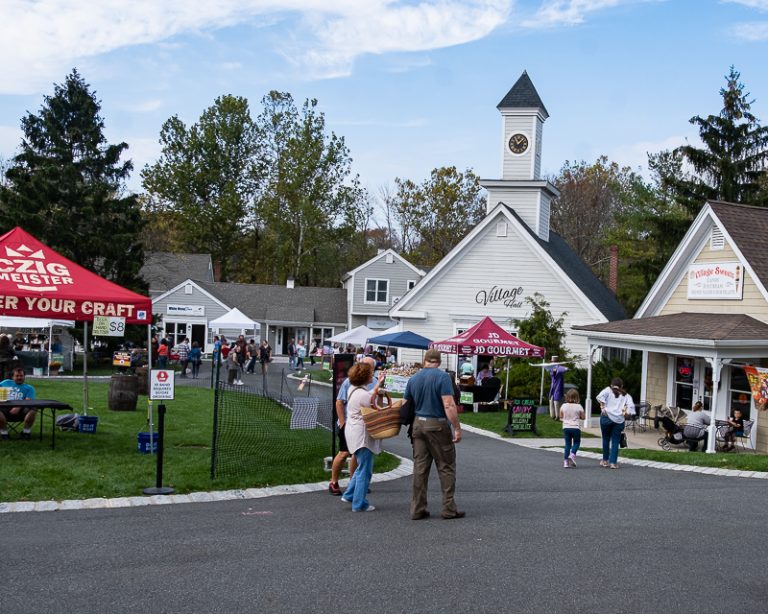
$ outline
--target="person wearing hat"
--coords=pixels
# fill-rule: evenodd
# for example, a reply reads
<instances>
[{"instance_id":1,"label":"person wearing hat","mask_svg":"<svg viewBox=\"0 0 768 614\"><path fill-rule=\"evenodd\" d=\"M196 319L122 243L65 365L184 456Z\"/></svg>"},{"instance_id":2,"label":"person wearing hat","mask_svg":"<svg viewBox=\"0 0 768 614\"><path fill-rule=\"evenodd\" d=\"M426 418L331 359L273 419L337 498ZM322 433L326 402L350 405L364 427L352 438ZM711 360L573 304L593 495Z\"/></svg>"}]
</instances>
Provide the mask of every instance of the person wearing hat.
<instances>
[{"instance_id":1,"label":"person wearing hat","mask_svg":"<svg viewBox=\"0 0 768 614\"><path fill-rule=\"evenodd\" d=\"M451 376L440 368L441 356L437 350L431 349L425 353L423 368L409 380L403 397L414 406L415 417L412 438L414 467L410 514L413 521L429 517L427 506L428 480L432 462L436 465L442 489L442 508L441 515L443 519L456 519L464 517L465 513L458 510L454 499L456 470L455 444L461 440L461 428L453 395L453 386Z\"/></svg>"}]
</instances>

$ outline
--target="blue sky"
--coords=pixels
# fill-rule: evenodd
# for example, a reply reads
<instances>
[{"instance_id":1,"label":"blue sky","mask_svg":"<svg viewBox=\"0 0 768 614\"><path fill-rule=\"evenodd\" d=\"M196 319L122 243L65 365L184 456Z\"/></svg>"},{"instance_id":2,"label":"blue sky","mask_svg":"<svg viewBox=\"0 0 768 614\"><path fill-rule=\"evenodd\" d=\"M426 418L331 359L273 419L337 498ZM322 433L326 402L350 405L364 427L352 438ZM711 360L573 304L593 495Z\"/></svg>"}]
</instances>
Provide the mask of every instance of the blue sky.
<instances>
[{"instance_id":1,"label":"blue sky","mask_svg":"<svg viewBox=\"0 0 768 614\"><path fill-rule=\"evenodd\" d=\"M297 101L316 97L332 132L345 137L354 161L354 170L373 194L399 177L422 181L435 166L471 168L483 178L499 177L501 149L500 117L495 106L526 69L551 115L544 128L543 172L554 175L566 160L591 162L603 154L623 165L642 168L648 152L673 147L697 136L688 118L718 112L724 77L733 63L756 102L752 111L768 125L768 0L132 0L0 0L0 157L11 158L21 138L19 122L26 111L38 111L44 96L76 66L101 100L109 141L126 141L136 168L129 187L140 191L139 170L159 154L158 133L163 122L175 113L190 124L221 94L246 96L256 116L262 96L271 89L290 92Z\"/></svg>"}]
</instances>

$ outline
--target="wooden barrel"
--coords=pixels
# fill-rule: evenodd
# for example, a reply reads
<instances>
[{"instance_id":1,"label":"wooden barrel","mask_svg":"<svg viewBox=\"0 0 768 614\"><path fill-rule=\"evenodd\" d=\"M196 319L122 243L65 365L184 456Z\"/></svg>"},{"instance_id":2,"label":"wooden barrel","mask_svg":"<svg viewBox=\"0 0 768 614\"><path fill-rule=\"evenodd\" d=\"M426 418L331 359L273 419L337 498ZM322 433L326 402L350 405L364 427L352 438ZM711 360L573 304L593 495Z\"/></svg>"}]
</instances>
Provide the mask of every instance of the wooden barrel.
<instances>
[{"instance_id":1,"label":"wooden barrel","mask_svg":"<svg viewBox=\"0 0 768 614\"><path fill-rule=\"evenodd\" d=\"M117 411L135 411L137 408L139 379L136 375L116 374L111 376L108 398L108 406L110 410Z\"/></svg>"},{"instance_id":2,"label":"wooden barrel","mask_svg":"<svg viewBox=\"0 0 768 614\"><path fill-rule=\"evenodd\" d=\"M135 372L138 379L138 394L148 396L148 367L146 366L136 367Z\"/></svg>"}]
</instances>

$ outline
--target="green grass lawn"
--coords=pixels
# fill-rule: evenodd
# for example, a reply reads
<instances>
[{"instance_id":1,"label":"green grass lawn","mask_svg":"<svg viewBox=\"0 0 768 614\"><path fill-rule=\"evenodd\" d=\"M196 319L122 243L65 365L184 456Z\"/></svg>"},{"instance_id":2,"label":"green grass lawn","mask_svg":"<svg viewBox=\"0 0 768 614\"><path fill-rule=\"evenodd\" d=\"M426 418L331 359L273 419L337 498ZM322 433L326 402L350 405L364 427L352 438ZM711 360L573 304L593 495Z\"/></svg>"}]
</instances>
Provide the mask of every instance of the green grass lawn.
<instances>
[{"instance_id":1,"label":"green grass lawn","mask_svg":"<svg viewBox=\"0 0 768 614\"><path fill-rule=\"evenodd\" d=\"M90 383L88 404L95 409L87 413L100 417L96 433L56 432L56 450L50 449L50 418L47 414L43 442L38 439L39 425L35 424L32 441L22 441L12 434L10 441L0 442L0 457L3 462L3 478L0 501L53 500L141 495L143 488L155 485L156 455L138 453L137 433L147 430L147 397L139 397L139 409L135 412L112 412L107 409L108 383ZM237 477L210 479L213 402L213 390L180 386L176 388L176 399L167 402L163 485L173 487L178 494L201 491L256 487L271 485L323 481L330 476L323 470L322 457L330 455L330 433L322 431L325 438L315 433L309 436L310 442L303 452L293 453L286 438L306 436L306 432L280 432L278 450L267 463L262 457L258 463L250 464ZM35 386L38 398L50 398L68 402L78 413L82 413L82 382L37 380L30 382ZM375 472L387 471L398 465L397 459L386 453L376 458ZM155 423L157 423L157 402L155 402Z\"/></svg>"},{"instance_id":2,"label":"green grass lawn","mask_svg":"<svg viewBox=\"0 0 768 614\"><path fill-rule=\"evenodd\" d=\"M309 374L313 382L315 381L325 383L331 383L332 379L332 371L325 369L319 368L321 369L312 369L310 370L306 369L294 372L296 376L302 376Z\"/></svg>"},{"instance_id":3,"label":"green grass lawn","mask_svg":"<svg viewBox=\"0 0 768 614\"><path fill-rule=\"evenodd\" d=\"M768 456L750 452L744 453L725 453L709 454L702 452L689 452L685 450L678 450L670 451L628 448L620 450L619 461L622 457L660 462L664 462L705 467L713 467L746 471L768 471ZM601 453L601 448L582 447L582 450Z\"/></svg>"},{"instance_id":4,"label":"green grass lawn","mask_svg":"<svg viewBox=\"0 0 768 614\"><path fill-rule=\"evenodd\" d=\"M465 413L459 414L459 419L463 423L497 433L504 437L511 437L513 436L503 430L507 423L507 412L503 411L496 412L476 413ZM562 438L562 424L551 419L548 414L538 414L536 417L536 427L539 434L537 435L531 432L516 432L513 438ZM582 433L582 438L595 437L588 433Z\"/></svg>"}]
</instances>

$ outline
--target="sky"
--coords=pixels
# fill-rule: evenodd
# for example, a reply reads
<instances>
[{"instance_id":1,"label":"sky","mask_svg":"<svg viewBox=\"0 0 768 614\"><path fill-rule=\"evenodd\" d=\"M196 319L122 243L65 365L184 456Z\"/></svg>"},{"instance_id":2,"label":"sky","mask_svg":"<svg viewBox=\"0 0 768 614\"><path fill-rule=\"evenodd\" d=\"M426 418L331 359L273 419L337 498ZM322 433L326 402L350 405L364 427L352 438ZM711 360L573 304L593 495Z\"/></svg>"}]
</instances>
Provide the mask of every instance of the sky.
<instances>
[{"instance_id":1,"label":"sky","mask_svg":"<svg viewBox=\"0 0 768 614\"><path fill-rule=\"evenodd\" d=\"M141 192L140 170L160 155L159 133L163 122L176 114L189 126L222 94L247 97L254 117L261 111L261 98L271 89L290 93L298 103L316 97L330 131L345 138L353 161L353 170L372 194L393 185L396 177L422 182L438 166L470 168L484 179L499 179L502 153L501 118L496 106L525 69L551 116L544 125L542 172L554 176L566 161L594 162L600 155L644 173L648 153L698 141L690 117L718 113L722 107L719 91L732 64L754 101L752 112L768 125L768 0L131 0L0 0L0 158L11 159L21 141L20 119L39 110L45 97L76 67L101 102L106 136L111 143L126 141L135 168L127 187Z\"/></svg>"}]
</instances>

